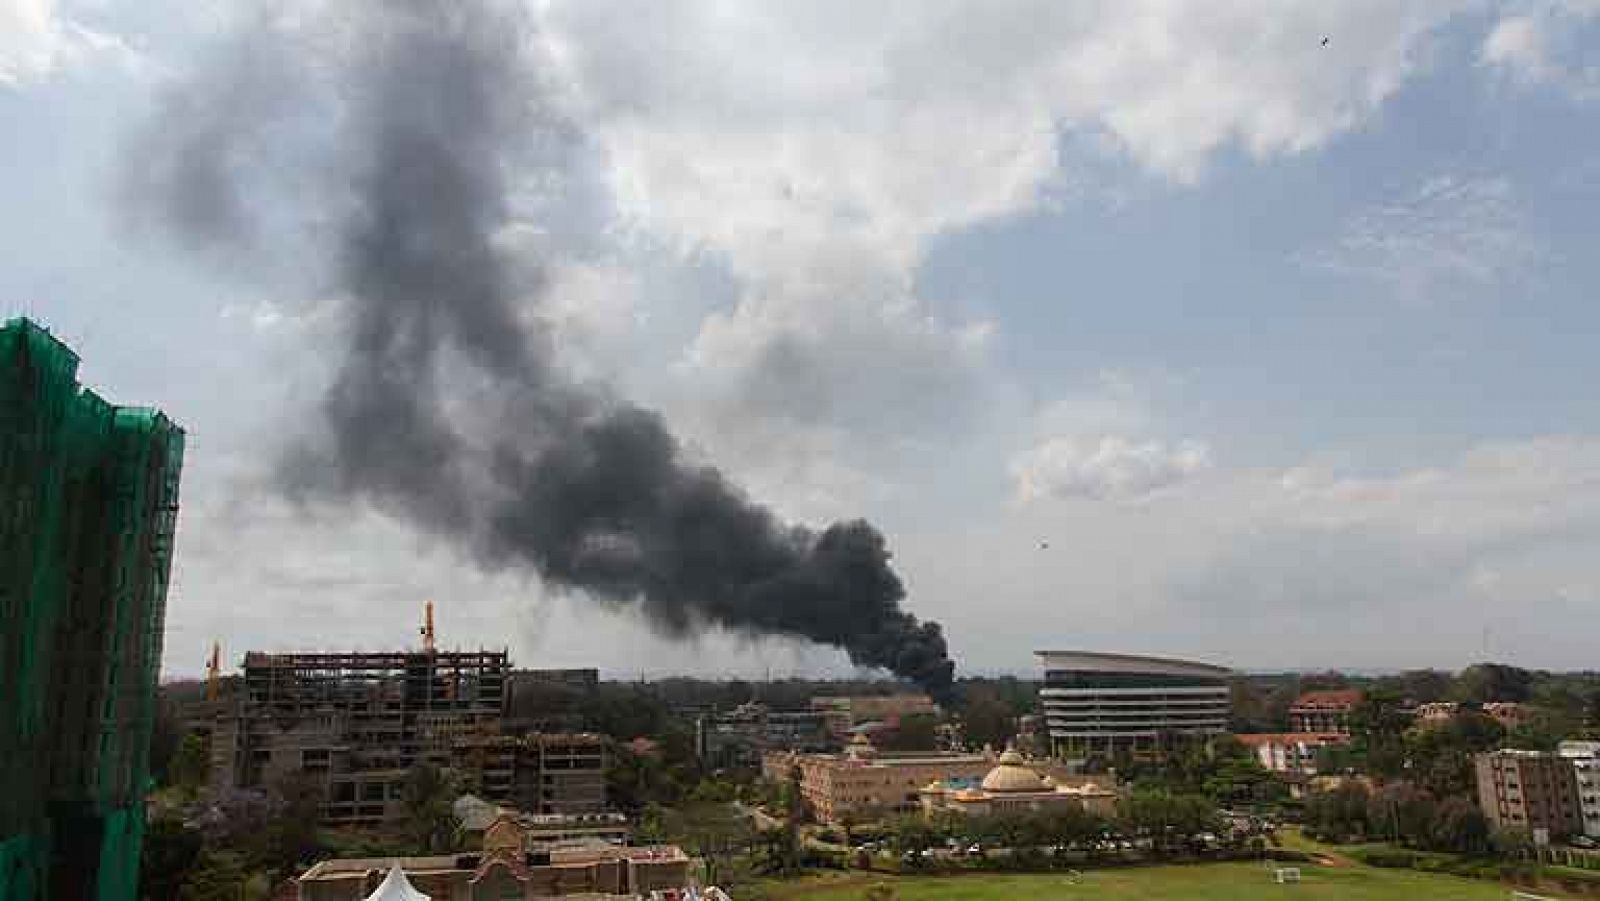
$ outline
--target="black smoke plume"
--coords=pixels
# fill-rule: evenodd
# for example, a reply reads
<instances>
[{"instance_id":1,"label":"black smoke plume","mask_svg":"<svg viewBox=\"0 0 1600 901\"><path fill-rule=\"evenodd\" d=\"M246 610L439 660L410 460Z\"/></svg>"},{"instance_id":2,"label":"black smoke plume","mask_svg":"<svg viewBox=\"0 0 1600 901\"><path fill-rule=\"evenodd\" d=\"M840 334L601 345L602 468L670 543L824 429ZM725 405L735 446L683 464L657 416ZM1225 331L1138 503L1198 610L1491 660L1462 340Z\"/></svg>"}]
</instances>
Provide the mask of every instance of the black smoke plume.
<instances>
[{"instance_id":1,"label":"black smoke plume","mask_svg":"<svg viewBox=\"0 0 1600 901\"><path fill-rule=\"evenodd\" d=\"M613 603L638 606L658 628L679 636L712 625L747 634L795 636L843 648L855 664L885 668L943 697L954 671L939 625L909 615L881 533L864 521L837 523L819 531L781 522L711 468L691 464L659 415L573 381L554 366L553 341L525 315L543 291L525 258L510 259L497 238L515 218L513 182L535 157L556 174L584 145L581 134L552 110L537 77L530 24L510 5L375 1L339 4L276 44L253 36L219 66L183 83L138 145L134 197L162 211L165 225L207 247L252 243L251 206L290 207L322 235L333 229L338 290L347 300L346 344L322 405L324 430L285 456L282 481L297 496L365 500L461 547L487 566L532 566L547 581ZM321 106L294 94L319 79L324 100ZM302 138L292 153L281 150L285 135ZM331 173L337 187L306 188Z\"/></svg>"}]
</instances>

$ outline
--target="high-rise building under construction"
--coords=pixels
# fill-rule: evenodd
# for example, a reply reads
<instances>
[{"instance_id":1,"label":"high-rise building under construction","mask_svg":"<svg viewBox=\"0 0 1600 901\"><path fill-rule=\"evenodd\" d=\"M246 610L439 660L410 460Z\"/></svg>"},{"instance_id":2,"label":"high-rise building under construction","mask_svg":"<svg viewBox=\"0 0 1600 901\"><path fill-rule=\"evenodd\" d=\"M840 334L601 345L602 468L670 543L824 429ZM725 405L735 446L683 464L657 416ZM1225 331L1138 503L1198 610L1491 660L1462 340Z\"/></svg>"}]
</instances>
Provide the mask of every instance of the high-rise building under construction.
<instances>
[{"instance_id":1,"label":"high-rise building under construction","mask_svg":"<svg viewBox=\"0 0 1600 901\"><path fill-rule=\"evenodd\" d=\"M77 384L78 355L37 325L19 318L0 325L0 900L78 898L117 901L136 897L148 767L184 438L183 432L157 410L113 406Z\"/></svg>"}]
</instances>

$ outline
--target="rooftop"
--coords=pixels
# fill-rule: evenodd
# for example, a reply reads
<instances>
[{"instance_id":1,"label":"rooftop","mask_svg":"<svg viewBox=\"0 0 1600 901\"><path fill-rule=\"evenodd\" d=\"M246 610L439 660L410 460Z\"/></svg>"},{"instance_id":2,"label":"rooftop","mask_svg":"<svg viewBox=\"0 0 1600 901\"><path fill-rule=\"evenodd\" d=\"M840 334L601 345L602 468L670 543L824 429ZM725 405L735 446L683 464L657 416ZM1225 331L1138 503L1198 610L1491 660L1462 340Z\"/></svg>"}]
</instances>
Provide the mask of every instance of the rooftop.
<instances>
[{"instance_id":1,"label":"rooftop","mask_svg":"<svg viewBox=\"0 0 1600 901\"><path fill-rule=\"evenodd\" d=\"M1077 650L1042 650L1034 652L1045 669L1077 670L1081 671L1159 673L1173 675L1210 676L1226 676L1232 673L1229 668L1209 663L1153 656L1107 653Z\"/></svg>"},{"instance_id":2,"label":"rooftop","mask_svg":"<svg viewBox=\"0 0 1600 901\"><path fill-rule=\"evenodd\" d=\"M1304 692L1297 698L1291 709L1300 708L1319 708L1342 709L1356 706L1362 699L1363 693L1356 689L1339 689L1335 690L1321 690Z\"/></svg>"},{"instance_id":3,"label":"rooftop","mask_svg":"<svg viewBox=\"0 0 1600 901\"><path fill-rule=\"evenodd\" d=\"M1315 743L1343 743L1349 741L1349 736L1341 733L1301 732L1288 732L1286 733L1253 733L1235 734L1234 738L1242 744L1251 747L1268 744Z\"/></svg>"}]
</instances>

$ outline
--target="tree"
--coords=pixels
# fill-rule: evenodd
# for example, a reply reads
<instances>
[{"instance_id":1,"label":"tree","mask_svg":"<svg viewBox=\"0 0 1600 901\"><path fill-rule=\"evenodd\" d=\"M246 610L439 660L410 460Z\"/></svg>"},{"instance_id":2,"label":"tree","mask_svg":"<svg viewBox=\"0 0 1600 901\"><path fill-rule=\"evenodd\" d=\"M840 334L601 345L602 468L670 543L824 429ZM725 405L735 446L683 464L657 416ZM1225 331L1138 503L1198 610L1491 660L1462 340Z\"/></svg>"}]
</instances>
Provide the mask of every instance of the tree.
<instances>
[{"instance_id":1,"label":"tree","mask_svg":"<svg viewBox=\"0 0 1600 901\"><path fill-rule=\"evenodd\" d=\"M1002 700L999 693L993 686L984 684L963 684L957 714L964 736L969 746L982 747L1001 747L1013 737L1015 721L1011 707Z\"/></svg>"},{"instance_id":2,"label":"tree","mask_svg":"<svg viewBox=\"0 0 1600 901\"><path fill-rule=\"evenodd\" d=\"M161 785L170 784L171 780L169 772L172 759L179 749L182 735L175 703L167 695L166 686L159 689L152 726L149 754L149 768L151 776Z\"/></svg>"},{"instance_id":3,"label":"tree","mask_svg":"<svg viewBox=\"0 0 1600 901\"><path fill-rule=\"evenodd\" d=\"M1281 785L1273 773L1260 764L1259 759L1239 742L1231 737L1216 741L1210 761L1202 768L1200 789L1220 804L1260 803L1271 799L1274 789L1281 789Z\"/></svg>"},{"instance_id":4,"label":"tree","mask_svg":"<svg viewBox=\"0 0 1600 901\"><path fill-rule=\"evenodd\" d=\"M140 897L151 899L175 899L189 872L199 860L203 847L203 837L195 830L188 828L179 820L167 816L153 821L147 829L141 851L140 882Z\"/></svg>"},{"instance_id":5,"label":"tree","mask_svg":"<svg viewBox=\"0 0 1600 901\"><path fill-rule=\"evenodd\" d=\"M254 859L275 878L285 878L297 875L300 865L313 862L326 850L319 837L318 828L325 800L322 783L310 774L300 771L290 771L276 779L269 790L274 812L254 849Z\"/></svg>"},{"instance_id":6,"label":"tree","mask_svg":"<svg viewBox=\"0 0 1600 901\"><path fill-rule=\"evenodd\" d=\"M1481 855L1491 851L1491 827L1485 816L1465 797L1456 796L1445 798L1439 805L1433 821L1430 825L1430 847L1436 850L1443 850L1472 855Z\"/></svg>"},{"instance_id":7,"label":"tree","mask_svg":"<svg viewBox=\"0 0 1600 901\"><path fill-rule=\"evenodd\" d=\"M887 831L892 848L902 853L913 855L914 859L921 861L923 852L932 847L941 837L930 822L922 816L914 815L901 815L888 822Z\"/></svg>"},{"instance_id":8,"label":"tree","mask_svg":"<svg viewBox=\"0 0 1600 901\"><path fill-rule=\"evenodd\" d=\"M212 796L191 811L187 824L201 833L207 845L211 847L238 848L245 847L263 833L276 814L272 800L266 792L246 789L227 789Z\"/></svg>"},{"instance_id":9,"label":"tree","mask_svg":"<svg viewBox=\"0 0 1600 901\"><path fill-rule=\"evenodd\" d=\"M1198 795L1175 795L1162 790L1137 790L1119 805L1119 819L1126 831L1149 839L1158 853L1170 850L1179 843L1189 840L1202 833L1219 831L1220 823L1216 808L1209 798Z\"/></svg>"},{"instance_id":10,"label":"tree","mask_svg":"<svg viewBox=\"0 0 1600 901\"><path fill-rule=\"evenodd\" d=\"M1533 681L1533 674L1527 670L1508 665L1491 663L1480 663L1468 667L1458 675L1454 697L1459 702L1480 704L1501 701L1524 702L1529 700Z\"/></svg>"},{"instance_id":11,"label":"tree","mask_svg":"<svg viewBox=\"0 0 1600 901\"><path fill-rule=\"evenodd\" d=\"M1408 782L1396 781L1384 786L1369 798L1366 820L1372 836L1386 836L1399 843L1425 847L1429 842L1438 807L1433 794Z\"/></svg>"},{"instance_id":12,"label":"tree","mask_svg":"<svg viewBox=\"0 0 1600 901\"><path fill-rule=\"evenodd\" d=\"M168 765L168 774L171 784L180 789L191 798L205 785L209 776L210 764L208 743L204 737L197 733L192 732L183 736Z\"/></svg>"},{"instance_id":13,"label":"tree","mask_svg":"<svg viewBox=\"0 0 1600 901\"><path fill-rule=\"evenodd\" d=\"M662 806L655 804L650 804L643 809L638 820L638 825L635 831L635 838L641 844L647 845L664 843L668 840L667 831L667 811Z\"/></svg>"},{"instance_id":14,"label":"tree","mask_svg":"<svg viewBox=\"0 0 1600 901\"><path fill-rule=\"evenodd\" d=\"M1428 669L1404 671L1396 675L1384 677L1377 680L1375 687L1392 690L1407 703L1417 704L1436 702L1446 699L1454 687L1454 679L1451 673L1445 671Z\"/></svg>"},{"instance_id":15,"label":"tree","mask_svg":"<svg viewBox=\"0 0 1600 901\"><path fill-rule=\"evenodd\" d=\"M931 751L936 749L938 717L932 714L909 714L900 717L896 728L889 732L883 743L884 750L895 751Z\"/></svg>"},{"instance_id":16,"label":"tree","mask_svg":"<svg viewBox=\"0 0 1600 901\"><path fill-rule=\"evenodd\" d=\"M1403 771L1406 758L1403 735L1409 724L1406 715L1401 712L1401 697L1391 689L1375 688L1364 693L1362 699L1351 715L1352 754L1364 767L1367 772L1383 776L1399 776Z\"/></svg>"},{"instance_id":17,"label":"tree","mask_svg":"<svg viewBox=\"0 0 1600 901\"><path fill-rule=\"evenodd\" d=\"M238 856L230 853L205 851L201 854L196 864L188 872L176 895L178 901L236 901L243 897L248 876Z\"/></svg>"},{"instance_id":18,"label":"tree","mask_svg":"<svg viewBox=\"0 0 1600 901\"><path fill-rule=\"evenodd\" d=\"M1473 756L1496 747L1503 737L1503 729L1496 721L1476 710L1463 710L1444 725L1410 731L1405 738L1406 755L1414 779L1438 798L1469 794L1473 791L1476 781L1473 762Z\"/></svg>"},{"instance_id":19,"label":"tree","mask_svg":"<svg viewBox=\"0 0 1600 901\"><path fill-rule=\"evenodd\" d=\"M1554 751L1560 741L1577 734L1581 729L1581 720L1563 708L1538 707L1534 710L1530 718L1516 728L1507 736L1509 744L1517 748L1531 750Z\"/></svg>"},{"instance_id":20,"label":"tree","mask_svg":"<svg viewBox=\"0 0 1600 901\"><path fill-rule=\"evenodd\" d=\"M1370 825L1369 814L1371 798L1368 790L1362 783L1353 781L1344 782L1332 790L1311 795L1305 802L1304 815L1307 831L1315 837L1338 843L1352 838L1377 833Z\"/></svg>"},{"instance_id":21,"label":"tree","mask_svg":"<svg viewBox=\"0 0 1600 901\"><path fill-rule=\"evenodd\" d=\"M861 815L853 809L846 808L836 816L836 822L840 829L843 844L848 848L853 848L855 844L855 831L861 823Z\"/></svg>"},{"instance_id":22,"label":"tree","mask_svg":"<svg viewBox=\"0 0 1600 901\"><path fill-rule=\"evenodd\" d=\"M1103 819L1082 807L1072 806L1057 806L1043 813L1041 817L1041 827L1049 843L1057 845L1074 846L1085 844L1095 839L1105 830L1106 824Z\"/></svg>"},{"instance_id":23,"label":"tree","mask_svg":"<svg viewBox=\"0 0 1600 901\"><path fill-rule=\"evenodd\" d=\"M1510 860L1523 859L1532 856L1536 849L1531 833L1527 829L1512 827L1499 827L1492 830L1489 836L1489 844L1492 851L1499 857Z\"/></svg>"},{"instance_id":24,"label":"tree","mask_svg":"<svg viewBox=\"0 0 1600 901\"><path fill-rule=\"evenodd\" d=\"M437 853L454 849L459 842L460 824L454 813L453 804L459 794L452 775L434 764L423 762L414 766L407 775L402 786L401 798L406 820L406 831L413 844L425 854Z\"/></svg>"},{"instance_id":25,"label":"tree","mask_svg":"<svg viewBox=\"0 0 1600 901\"><path fill-rule=\"evenodd\" d=\"M707 883L715 884L728 874L731 858L749 847L756 836L745 815L728 802L716 800L690 800L677 808L666 812L665 823L667 836L694 856L702 859Z\"/></svg>"}]
</instances>

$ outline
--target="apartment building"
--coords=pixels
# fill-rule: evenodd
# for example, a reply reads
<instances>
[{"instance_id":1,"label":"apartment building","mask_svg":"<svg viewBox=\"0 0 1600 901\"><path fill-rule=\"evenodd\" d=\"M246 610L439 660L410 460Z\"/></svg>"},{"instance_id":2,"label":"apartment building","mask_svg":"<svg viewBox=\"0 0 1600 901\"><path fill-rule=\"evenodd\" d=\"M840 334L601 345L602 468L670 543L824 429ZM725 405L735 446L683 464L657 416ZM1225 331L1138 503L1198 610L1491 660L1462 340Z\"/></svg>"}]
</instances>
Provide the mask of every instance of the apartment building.
<instances>
[{"instance_id":1,"label":"apartment building","mask_svg":"<svg viewBox=\"0 0 1600 901\"><path fill-rule=\"evenodd\" d=\"M1475 765L1480 808L1494 826L1521 829L1550 838L1559 838L1582 832L1579 784L1572 760L1555 753L1520 750L1500 750L1475 756Z\"/></svg>"},{"instance_id":2,"label":"apartment building","mask_svg":"<svg viewBox=\"0 0 1600 901\"><path fill-rule=\"evenodd\" d=\"M605 772L611 757L605 736L589 733L537 733L519 736L498 735L465 737L451 743L451 765L476 787L484 798L532 814L592 814L606 810Z\"/></svg>"},{"instance_id":3,"label":"apartment building","mask_svg":"<svg viewBox=\"0 0 1600 901\"><path fill-rule=\"evenodd\" d=\"M1324 749L1349 743L1350 737L1345 733L1256 733L1234 735L1236 739L1253 753L1264 768L1277 773L1311 776L1317 774Z\"/></svg>"},{"instance_id":4,"label":"apartment building","mask_svg":"<svg viewBox=\"0 0 1600 901\"><path fill-rule=\"evenodd\" d=\"M1353 689L1311 691L1301 694L1289 709L1291 731L1299 733L1334 733L1348 735L1351 730L1350 717L1363 698L1363 692Z\"/></svg>"},{"instance_id":5,"label":"apartment building","mask_svg":"<svg viewBox=\"0 0 1600 901\"><path fill-rule=\"evenodd\" d=\"M1584 834L1593 837L1600 837L1600 741L1563 741L1558 745L1557 754L1571 763L1577 787L1580 817Z\"/></svg>"}]
</instances>

